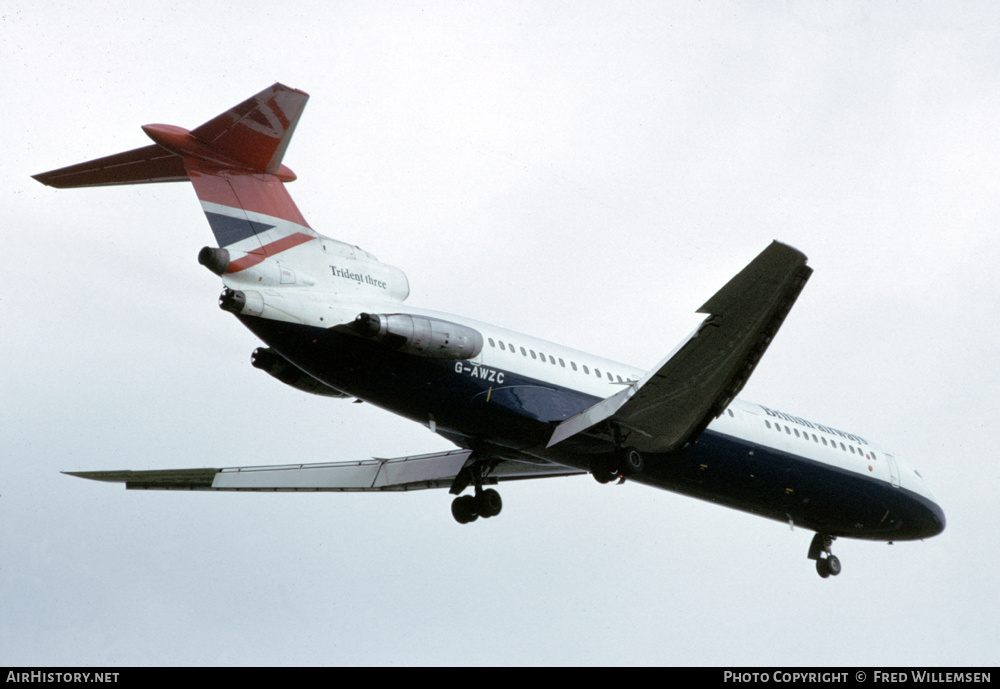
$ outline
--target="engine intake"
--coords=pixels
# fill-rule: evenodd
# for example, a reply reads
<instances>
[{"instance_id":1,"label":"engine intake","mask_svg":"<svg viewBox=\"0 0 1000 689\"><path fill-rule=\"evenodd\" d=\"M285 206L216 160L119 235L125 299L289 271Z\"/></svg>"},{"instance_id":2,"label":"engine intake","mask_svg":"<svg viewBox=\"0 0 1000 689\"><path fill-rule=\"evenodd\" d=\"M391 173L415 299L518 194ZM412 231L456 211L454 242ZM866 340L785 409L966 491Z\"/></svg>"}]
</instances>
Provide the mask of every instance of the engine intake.
<instances>
[{"instance_id":1,"label":"engine intake","mask_svg":"<svg viewBox=\"0 0 1000 689\"><path fill-rule=\"evenodd\" d=\"M198 258L199 263L204 266L217 275L223 275L229 267L231 260L230 252L226 249L222 248L212 248L206 246L199 251Z\"/></svg>"},{"instance_id":2,"label":"engine intake","mask_svg":"<svg viewBox=\"0 0 1000 689\"><path fill-rule=\"evenodd\" d=\"M478 355L483 347L483 338L480 332L470 327L436 318L403 314L375 314L361 313L353 323L353 329L360 335L377 341L391 348L419 356L437 359L470 359Z\"/></svg>"}]
</instances>

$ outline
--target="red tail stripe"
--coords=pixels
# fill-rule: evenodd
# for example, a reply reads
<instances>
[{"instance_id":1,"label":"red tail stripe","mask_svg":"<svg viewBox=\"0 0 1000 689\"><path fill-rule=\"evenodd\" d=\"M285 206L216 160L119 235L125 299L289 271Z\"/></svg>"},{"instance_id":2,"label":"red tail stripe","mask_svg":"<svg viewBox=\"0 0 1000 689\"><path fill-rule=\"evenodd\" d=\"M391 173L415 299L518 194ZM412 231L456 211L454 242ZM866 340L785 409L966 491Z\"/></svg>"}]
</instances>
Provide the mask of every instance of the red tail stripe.
<instances>
[{"instance_id":1,"label":"red tail stripe","mask_svg":"<svg viewBox=\"0 0 1000 689\"><path fill-rule=\"evenodd\" d=\"M251 267L270 257L314 239L314 237L301 233L296 233L286 237L282 238L263 246L259 253L257 252L250 253L241 258L231 262L225 273L235 273Z\"/></svg>"}]
</instances>

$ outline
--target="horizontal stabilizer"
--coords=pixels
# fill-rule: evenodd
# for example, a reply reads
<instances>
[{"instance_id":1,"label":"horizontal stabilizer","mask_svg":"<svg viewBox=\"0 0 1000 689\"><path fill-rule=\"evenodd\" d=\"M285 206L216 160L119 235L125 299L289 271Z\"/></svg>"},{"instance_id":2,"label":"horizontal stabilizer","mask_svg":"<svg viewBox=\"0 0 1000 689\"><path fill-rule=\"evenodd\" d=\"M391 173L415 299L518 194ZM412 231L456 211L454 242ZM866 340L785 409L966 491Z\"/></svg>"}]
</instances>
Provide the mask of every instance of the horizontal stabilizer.
<instances>
[{"instance_id":1,"label":"horizontal stabilizer","mask_svg":"<svg viewBox=\"0 0 1000 689\"><path fill-rule=\"evenodd\" d=\"M187 181L188 176L181 157L155 144L32 176L39 182L55 188L68 188Z\"/></svg>"},{"instance_id":2,"label":"horizontal stabilizer","mask_svg":"<svg viewBox=\"0 0 1000 689\"><path fill-rule=\"evenodd\" d=\"M283 186L297 177L281 162L309 97L307 93L276 83L191 131L178 126L159 124L147 124L141 128L155 144L35 175L39 182L57 188L86 187L184 181L192 182L219 246L254 256L246 262L234 262L232 273L317 238Z\"/></svg>"},{"instance_id":3,"label":"horizontal stabilizer","mask_svg":"<svg viewBox=\"0 0 1000 689\"><path fill-rule=\"evenodd\" d=\"M277 83L191 131L167 125L146 125L143 129L157 144L112 155L33 176L39 182L57 188L66 188L181 181L187 181L189 177L184 160L208 163L218 169L238 169L274 175L285 181L294 180L294 173L280 165L309 96L303 92Z\"/></svg>"},{"instance_id":4,"label":"horizontal stabilizer","mask_svg":"<svg viewBox=\"0 0 1000 689\"><path fill-rule=\"evenodd\" d=\"M190 135L217 153L264 173L277 175L284 155L309 96L304 92L277 83L193 130Z\"/></svg>"},{"instance_id":5,"label":"horizontal stabilizer","mask_svg":"<svg viewBox=\"0 0 1000 689\"><path fill-rule=\"evenodd\" d=\"M373 459L351 462L224 468L179 469L175 470L64 472L69 475L99 481L125 483L127 489L172 490L273 491L402 491L435 488L449 488L472 454L468 449L389 459ZM498 480L508 480L571 475L583 472L559 465L544 465L508 460L500 463L490 474Z\"/></svg>"}]
</instances>

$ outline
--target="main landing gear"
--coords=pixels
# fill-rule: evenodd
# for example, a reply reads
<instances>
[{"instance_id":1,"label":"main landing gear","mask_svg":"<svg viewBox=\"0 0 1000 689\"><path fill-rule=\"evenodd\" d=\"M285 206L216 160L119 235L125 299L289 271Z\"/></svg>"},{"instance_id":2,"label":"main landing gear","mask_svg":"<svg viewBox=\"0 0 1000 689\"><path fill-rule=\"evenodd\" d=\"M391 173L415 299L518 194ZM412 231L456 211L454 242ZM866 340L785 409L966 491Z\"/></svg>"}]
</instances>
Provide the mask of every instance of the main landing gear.
<instances>
[{"instance_id":1,"label":"main landing gear","mask_svg":"<svg viewBox=\"0 0 1000 689\"><path fill-rule=\"evenodd\" d=\"M471 523L480 517L485 519L498 515L502 509L502 501L499 493L491 488L482 488L495 463L479 460L469 460L455 478L450 490L451 494L458 495L470 485L474 485L474 495L466 495L457 497L453 500L451 508L453 517L461 524Z\"/></svg>"},{"instance_id":2,"label":"main landing gear","mask_svg":"<svg viewBox=\"0 0 1000 689\"><path fill-rule=\"evenodd\" d=\"M841 564L838 558L832 554L831 548L835 537L817 533L814 537L811 543L808 555L808 559L815 560L817 572L823 579L833 576L839 575L841 571Z\"/></svg>"},{"instance_id":3,"label":"main landing gear","mask_svg":"<svg viewBox=\"0 0 1000 689\"><path fill-rule=\"evenodd\" d=\"M502 509L502 501L499 493L493 489L485 489L477 488L474 495L467 495L458 497L453 500L451 509L454 517L461 524L473 522L479 517L488 518L498 515Z\"/></svg>"},{"instance_id":4,"label":"main landing gear","mask_svg":"<svg viewBox=\"0 0 1000 689\"><path fill-rule=\"evenodd\" d=\"M610 455L598 455L591 462L591 473L599 483L605 484L617 479L622 483L626 477L638 475L642 472L645 462L643 455L636 448L624 447L619 447Z\"/></svg>"}]
</instances>

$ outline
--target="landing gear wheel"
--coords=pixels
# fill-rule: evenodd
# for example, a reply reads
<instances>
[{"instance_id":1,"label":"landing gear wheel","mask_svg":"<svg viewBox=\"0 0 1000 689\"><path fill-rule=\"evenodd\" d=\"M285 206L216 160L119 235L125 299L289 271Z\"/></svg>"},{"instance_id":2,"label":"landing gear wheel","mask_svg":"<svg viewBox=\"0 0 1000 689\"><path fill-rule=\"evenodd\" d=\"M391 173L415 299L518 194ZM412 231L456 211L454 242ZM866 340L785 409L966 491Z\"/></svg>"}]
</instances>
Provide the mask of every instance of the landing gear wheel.
<instances>
[{"instance_id":1,"label":"landing gear wheel","mask_svg":"<svg viewBox=\"0 0 1000 689\"><path fill-rule=\"evenodd\" d=\"M498 515L502 509L502 500L500 495L495 489L487 489L477 493L474 499L478 515L484 518L489 518Z\"/></svg>"},{"instance_id":2,"label":"landing gear wheel","mask_svg":"<svg viewBox=\"0 0 1000 689\"><path fill-rule=\"evenodd\" d=\"M591 462L591 471L595 479L602 484L606 484L620 477L620 472L611 457L603 456L595 457Z\"/></svg>"},{"instance_id":3,"label":"landing gear wheel","mask_svg":"<svg viewBox=\"0 0 1000 689\"><path fill-rule=\"evenodd\" d=\"M838 576L842 570L840 561L832 552L832 544L835 539L835 537L817 533L812 540L808 554L808 558L816 561L816 565L817 573L824 579L830 576Z\"/></svg>"},{"instance_id":4,"label":"landing gear wheel","mask_svg":"<svg viewBox=\"0 0 1000 689\"><path fill-rule=\"evenodd\" d=\"M621 456L620 465L622 469L622 474L626 476L634 476L642 473L644 466L644 458L642 454L634 448L627 448L622 451Z\"/></svg>"},{"instance_id":5,"label":"landing gear wheel","mask_svg":"<svg viewBox=\"0 0 1000 689\"><path fill-rule=\"evenodd\" d=\"M472 496L466 496L456 497L452 504L451 508L453 516L459 524L463 524L475 521L479 516L476 499Z\"/></svg>"},{"instance_id":6,"label":"landing gear wheel","mask_svg":"<svg viewBox=\"0 0 1000 689\"><path fill-rule=\"evenodd\" d=\"M827 557L826 562L826 567L830 575L835 576L839 575L841 571L841 564L838 558L832 554Z\"/></svg>"}]
</instances>

